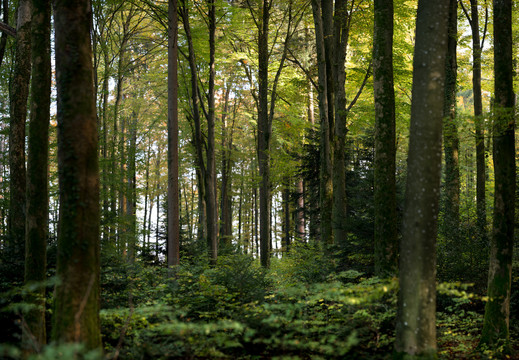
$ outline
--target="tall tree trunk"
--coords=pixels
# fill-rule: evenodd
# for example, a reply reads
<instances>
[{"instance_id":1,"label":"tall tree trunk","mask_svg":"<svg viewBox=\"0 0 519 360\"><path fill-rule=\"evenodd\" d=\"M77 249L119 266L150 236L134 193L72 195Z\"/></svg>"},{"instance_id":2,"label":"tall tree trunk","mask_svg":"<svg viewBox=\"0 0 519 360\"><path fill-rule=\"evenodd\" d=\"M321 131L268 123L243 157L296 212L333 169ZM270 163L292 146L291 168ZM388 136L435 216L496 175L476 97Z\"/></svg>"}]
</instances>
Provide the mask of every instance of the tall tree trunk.
<instances>
[{"instance_id":1,"label":"tall tree trunk","mask_svg":"<svg viewBox=\"0 0 519 360\"><path fill-rule=\"evenodd\" d=\"M207 127L207 143L204 142L202 134L200 108L202 99L199 93L197 66L189 19L187 0L182 0L182 17L188 45L188 59L190 68L191 82L191 99L192 113L194 124L194 135L198 172L200 177L199 184L199 203L204 206L200 208L200 214L205 216L202 224L206 238L209 254L212 261L216 261L217 255L217 234L218 232L217 223L216 178L215 139L215 48L215 34L216 28L215 7L214 3L208 3L209 9L209 44L210 50L209 73L209 81L207 98L208 100L208 109L206 113ZM204 159L204 144L206 147L206 159Z\"/></svg>"},{"instance_id":2,"label":"tall tree trunk","mask_svg":"<svg viewBox=\"0 0 519 360\"><path fill-rule=\"evenodd\" d=\"M231 184L232 154L233 142L234 120L236 119L236 115L239 99L235 99L232 114L232 123L229 127L229 123L228 119L230 110L229 105L229 99L233 83L231 80L227 85L225 92L223 110L221 118L222 126L222 173L221 177L220 226L220 238L223 243L227 245L231 245L232 235L232 205Z\"/></svg>"},{"instance_id":3,"label":"tall tree trunk","mask_svg":"<svg viewBox=\"0 0 519 360\"><path fill-rule=\"evenodd\" d=\"M27 187L26 248L25 257L25 284L39 283L38 290L31 294L25 301L38 306L24 316L25 324L22 328L23 332L23 349L29 353L40 351L42 345L46 343L45 318L45 287L40 284L46 279L46 251L49 213L48 186L48 155L51 88L51 53L50 49L51 19L51 0L33 1L32 22L32 97L28 144Z\"/></svg>"},{"instance_id":4,"label":"tall tree trunk","mask_svg":"<svg viewBox=\"0 0 519 360\"><path fill-rule=\"evenodd\" d=\"M320 222L320 240L325 248L329 245L333 243L332 224L332 207L333 202L332 179L332 155L330 137L331 128L333 123L330 118L333 114L330 115L329 106L329 93L331 85L328 81L327 72L327 66L325 46L325 36L321 3L319 0L311 0L316 38L316 48L318 68L318 98L320 121L320 188L319 192Z\"/></svg>"},{"instance_id":5,"label":"tall tree trunk","mask_svg":"<svg viewBox=\"0 0 519 360\"><path fill-rule=\"evenodd\" d=\"M168 5L168 213L168 219L167 256L168 266L180 265L180 231L179 196L178 169L179 165L178 144L178 90L177 81L178 77L177 70L178 44L177 46L178 31L177 8L177 0L169 0Z\"/></svg>"},{"instance_id":6,"label":"tall tree trunk","mask_svg":"<svg viewBox=\"0 0 519 360\"><path fill-rule=\"evenodd\" d=\"M395 97L393 75L393 0L375 0L374 5L373 85L374 89L375 113L375 143L374 176L375 244L375 273L382 277L396 274L398 263L398 248L396 202L396 181L395 177L396 165Z\"/></svg>"},{"instance_id":7,"label":"tall tree trunk","mask_svg":"<svg viewBox=\"0 0 519 360\"><path fill-rule=\"evenodd\" d=\"M509 347L509 324L514 233L515 199L515 182L516 174L515 163L514 114L515 96L513 92L512 12L512 0L494 0L494 80L495 92L493 138L493 154L495 174L495 184L493 226L491 242L490 260L488 286L488 301L485 308L485 313L481 344L497 347L504 342Z\"/></svg>"},{"instance_id":8,"label":"tall tree trunk","mask_svg":"<svg viewBox=\"0 0 519 360\"><path fill-rule=\"evenodd\" d=\"M346 106L345 83L346 78L345 67L346 53L349 35L349 25L351 16L348 12L347 6L348 0L336 0L333 21L333 60L332 67L334 102L334 117L335 125L333 137L333 194L332 223L334 242L343 247L346 245L347 235L347 211L345 153L345 142L347 131L347 126L346 121L347 115Z\"/></svg>"},{"instance_id":9,"label":"tall tree trunk","mask_svg":"<svg viewBox=\"0 0 519 360\"><path fill-rule=\"evenodd\" d=\"M137 199L136 194L136 157L137 135L137 128L138 114L133 110L129 123L129 131L127 165L126 184L127 182L126 191L126 223L125 223L127 235L128 256L129 262L134 262L137 252L137 235L136 226L137 222L136 215L136 203Z\"/></svg>"},{"instance_id":10,"label":"tall tree trunk","mask_svg":"<svg viewBox=\"0 0 519 360\"><path fill-rule=\"evenodd\" d=\"M444 122L444 135L445 169L445 190L444 225L444 232L447 244L447 261L451 264L457 264L456 258L460 255L460 241L459 237L460 215L459 211L460 205L460 175L458 159L459 143L458 132L456 122L456 101L457 79L457 57L456 53L457 43L457 0L450 0L448 39L448 47L446 59L445 82L445 99L443 112Z\"/></svg>"},{"instance_id":11,"label":"tall tree trunk","mask_svg":"<svg viewBox=\"0 0 519 360\"><path fill-rule=\"evenodd\" d=\"M416 41L413 64L413 79L410 134L406 196L401 245L399 274L400 286L396 328L395 351L405 357L426 356L434 357L436 353L436 247L437 222L440 184L443 105L444 95L445 58L447 47L447 25L449 10L449 0L440 0L433 2L426 0L419 0L416 21Z\"/></svg>"},{"instance_id":12,"label":"tall tree trunk","mask_svg":"<svg viewBox=\"0 0 519 360\"><path fill-rule=\"evenodd\" d=\"M270 12L272 0L262 0L261 20L258 29L258 81L259 85L258 96L259 101L258 108L258 158L259 172L261 180L259 189L260 207L260 254L261 266L268 268L270 265L271 245L270 238L270 216L269 212L271 200L270 169L270 146L271 126L269 126L268 99L268 75L269 53L268 43Z\"/></svg>"},{"instance_id":13,"label":"tall tree trunk","mask_svg":"<svg viewBox=\"0 0 519 360\"><path fill-rule=\"evenodd\" d=\"M90 1L55 0L54 5L55 43L58 102L58 157L60 192L60 215L57 263L57 275L61 281L55 291L55 308L53 314L53 340L60 342L83 342L89 349L101 347L99 312L99 293L100 255L99 232L100 221L99 196L98 136L96 125L96 115L93 80L92 53L90 35L92 17Z\"/></svg>"},{"instance_id":14,"label":"tall tree trunk","mask_svg":"<svg viewBox=\"0 0 519 360\"><path fill-rule=\"evenodd\" d=\"M27 111L27 103L31 70L31 20L32 2L28 0L20 0L18 8L17 32L15 50L15 60L11 94L10 114L9 143L10 193L9 218L9 244L16 267L22 271L25 249L26 190L25 143L25 131ZM23 273L15 271L19 274Z\"/></svg>"},{"instance_id":15,"label":"tall tree trunk","mask_svg":"<svg viewBox=\"0 0 519 360\"><path fill-rule=\"evenodd\" d=\"M216 263L218 247L218 227L217 204L216 177L216 159L215 136L215 78L216 74L215 65L215 50L216 44L215 40L216 28L216 10L214 0L207 0L208 9L209 37L209 71L208 92L207 96L208 100L208 108L206 117L207 121L207 139L206 162L207 166L205 179L207 215L207 240L210 253L210 259Z\"/></svg>"}]
</instances>

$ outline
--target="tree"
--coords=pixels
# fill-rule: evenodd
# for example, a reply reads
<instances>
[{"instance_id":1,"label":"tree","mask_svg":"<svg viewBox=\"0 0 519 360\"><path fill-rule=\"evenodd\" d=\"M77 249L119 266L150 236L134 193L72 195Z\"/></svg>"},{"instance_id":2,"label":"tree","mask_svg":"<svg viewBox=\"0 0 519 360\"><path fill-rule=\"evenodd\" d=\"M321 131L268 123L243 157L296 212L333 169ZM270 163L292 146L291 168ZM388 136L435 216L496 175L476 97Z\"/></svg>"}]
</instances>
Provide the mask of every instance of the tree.
<instances>
[{"instance_id":1,"label":"tree","mask_svg":"<svg viewBox=\"0 0 519 360\"><path fill-rule=\"evenodd\" d=\"M21 0L18 5L18 16L16 37L15 60L10 102L9 153L10 183L9 230L9 241L14 261L23 263L25 251L26 181L25 152L25 131L31 69L31 22L32 2L28 0Z\"/></svg>"},{"instance_id":2,"label":"tree","mask_svg":"<svg viewBox=\"0 0 519 360\"><path fill-rule=\"evenodd\" d=\"M92 51L90 37L90 29L92 22L91 3L87 0L56 0L54 4L56 74L58 101L58 158L60 193L60 216L58 240L57 272L60 282L55 289L55 308L53 314L53 340L60 342L83 342L89 348L97 348L101 346L99 311L99 228L100 224L99 203L99 172L97 142L96 113L93 83Z\"/></svg>"},{"instance_id":3,"label":"tree","mask_svg":"<svg viewBox=\"0 0 519 360\"><path fill-rule=\"evenodd\" d=\"M375 176L374 180L375 226L375 273L381 276L396 274L398 248L396 202L396 183L395 174L396 168L395 101L393 75L393 0L375 0L374 5L373 76L374 97L375 103L375 159L374 168Z\"/></svg>"},{"instance_id":4,"label":"tree","mask_svg":"<svg viewBox=\"0 0 519 360\"><path fill-rule=\"evenodd\" d=\"M476 149L476 197L478 236L482 239L486 239L486 196L485 192L486 186L486 166L485 155L483 107L482 101L481 74L482 67L481 60L482 51L485 39L487 21L485 21L485 27L483 35L483 39L480 39L478 0L470 0L471 10L469 14L464 5L463 1L460 2L465 15L471 27L472 37L473 69L472 79L474 100L475 133ZM488 17L488 9L486 9L486 20Z\"/></svg>"},{"instance_id":5,"label":"tree","mask_svg":"<svg viewBox=\"0 0 519 360\"><path fill-rule=\"evenodd\" d=\"M447 48L447 22L449 11L449 0L435 1L419 0L416 21L416 39L413 63L413 78L409 150L405 206L401 244L399 275L400 285L396 329L395 350L403 356L416 357L434 356L436 348L436 241L441 165L441 144L444 92L445 57Z\"/></svg>"},{"instance_id":6,"label":"tree","mask_svg":"<svg viewBox=\"0 0 519 360\"><path fill-rule=\"evenodd\" d=\"M487 296L488 300L485 307L485 314L482 335L480 345L484 344L495 348L504 343L508 347L512 267L514 238L515 194L515 181L516 177L515 160L515 125L514 114L515 96L513 90L512 14L512 0L494 0L494 83L495 91L493 134L493 156L495 176L494 208Z\"/></svg>"},{"instance_id":7,"label":"tree","mask_svg":"<svg viewBox=\"0 0 519 360\"><path fill-rule=\"evenodd\" d=\"M460 218L460 176L458 156L459 148L459 140L456 122L456 101L457 79L457 57L456 53L457 45L457 0L451 0L450 2L448 38L445 75L445 96L443 112L444 122L444 135L445 171L445 193L444 220L447 252L449 252L447 259L455 264L455 256L459 256L460 244L459 234Z\"/></svg>"},{"instance_id":8,"label":"tree","mask_svg":"<svg viewBox=\"0 0 519 360\"><path fill-rule=\"evenodd\" d=\"M38 290L30 294L28 301L34 303L37 307L24 316L23 336L24 348L30 352L37 352L46 341L45 320L45 288L42 284L46 277L46 258L48 210L48 140L50 113L51 83L51 62L50 43L51 21L51 5L49 0L33 1L32 18L32 97L29 130L27 172L27 203L25 263L25 281L28 285L34 282L38 284Z\"/></svg>"},{"instance_id":9,"label":"tree","mask_svg":"<svg viewBox=\"0 0 519 360\"><path fill-rule=\"evenodd\" d=\"M180 234L179 217L178 160L178 110L177 61L178 47L177 43L178 33L177 4L177 0L170 0L168 3L168 105L168 243L168 266L178 265L180 260L179 253Z\"/></svg>"},{"instance_id":10,"label":"tree","mask_svg":"<svg viewBox=\"0 0 519 360\"><path fill-rule=\"evenodd\" d=\"M216 262L218 249L217 236L218 230L216 184L215 129L215 60L216 42L215 38L216 26L216 8L214 2L208 1L207 22L209 29L209 76L206 95L207 103L207 109L204 105L202 94L199 85L198 69L189 17L189 5L187 0L182 0L181 14L188 45L188 58L191 80L191 102L192 112L191 116L194 124L194 142L196 150L197 173L199 177L199 209L201 217L205 217L205 223L201 225L205 232L210 258ZM201 109L207 121L207 141L203 139L201 119ZM206 150L204 158L204 146Z\"/></svg>"}]
</instances>

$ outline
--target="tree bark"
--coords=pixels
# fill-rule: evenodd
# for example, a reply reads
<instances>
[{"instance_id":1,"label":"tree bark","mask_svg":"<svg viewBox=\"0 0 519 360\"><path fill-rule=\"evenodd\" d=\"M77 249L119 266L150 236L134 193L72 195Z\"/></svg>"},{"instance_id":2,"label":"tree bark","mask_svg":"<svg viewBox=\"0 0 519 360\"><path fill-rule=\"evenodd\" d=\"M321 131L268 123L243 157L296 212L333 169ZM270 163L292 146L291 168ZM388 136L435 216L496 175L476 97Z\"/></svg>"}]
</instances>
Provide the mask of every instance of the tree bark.
<instances>
[{"instance_id":1,"label":"tree bark","mask_svg":"<svg viewBox=\"0 0 519 360\"><path fill-rule=\"evenodd\" d=\"M413 64L413 80L408 168L402 239L400 245L400 264L399 273L400 287L397 316L395 350L404 357L434 357L436 353L436 242L441 165L442 121L443 116L445 61L447 38L447 24L449 9L449 0L434 1L419 0L416 21L416 41Z\"/></svg>"},{"instance_id":2,"label":"tree bark","mask_svg":"<svg viewBox=\"0 0 519 360\"><path fill-rule=\"evenodd\" d=\"M51 21L51 0L33 1L32 18L32 96L29 130L27 172L27 197L26 240L25 265L25 284L38 283L38 290L28 295L25 301L35 304L37 308L30 311L24 317L26 327L22 325L23 335L22 340L24 350L28 353L39 352L42 345L46 343L45 318L45 287L41 284L46 278L46 251L48 227L48 161L50 108L51 94L51 53L50 49Z\"/></svg>"},{"instance_id":3,"label":"tree bark","mask_svg":"<svg viewBox=\"0 0 519 360\"><path fill-rule=\"evenodd\" d=\"M93 81L92 53L90 35L92 17L90 1L70 0L55 0L54 7L56 69L58 100L58 156L60 195L60 217L58 241L57 272L60 282L55 291L55 308L53 314L53 340L60 342L82 342L90 349L101 347L99 312L99 287L100 261L99 228L100 224L99 191L98 137Z\"/></svg>"},{"instance_id":4,"label":"tree bark","mask_svg":"<svg viewBox=\"0 0 519 360\"><path fill-rule=\"evenodd\" d=\"M15 60L12 84L10 111L9 146L10 190L9 221L9 242L12 258L22 269L25 250L26 189L25 144L25 131L27 111L27 104L31 71L31 22L32 2L28 0L21 0L18 7L17 35L15 49Z\"/></svg>"},{"instance_id":5,"label":"tree bark","mask_svg":"<svg viewBox=\"0 0 519 360\"><path fill-rule=\"evenodd\" d=\"M509 325L512 266L514 238L515 196L515 180L516 176L515 161L515 142L514 133L515 127L514 114L515 96L513 92L513 63L512 40L512 0L494 0L494 80L495 92L493 138L493 152L495 180L494 207L488 285L488 302L486 303L483 330L480 344L485 344L495 348L504 343L508 348L509 344Z\"/></svg>"},{"instance_id":6,"label":"tree bark","mask_svg":"<svg viewBox=\"0 0 519 360\"><path fill-rule=\"evenodd\" d=\"M374 38L373 61L373 79L375 110L375 142L374 175L375 245L375 274L382 277L395 275L398 263L398 248L396 202L396 181L395 177L396 165L395 97L394 92L393 69L393 0L374 0Z\"/></svg>"},{"instance_id":7,"label":"tree bark","mask_svg":"<svg viewBox=\"0 0 519 360\"><path fill-rule=\"evenodd\" d=\"M168 242L168 250L167 255L168 266L180 265L180 238L179 207L179 199L178 166L179 162L178 149L178 88L177 83L178 79L177 68L178 47L177 43L178 33L177 6L177 0L169 0L168 5L168 110Z\"/></svg>"}]
</instances>

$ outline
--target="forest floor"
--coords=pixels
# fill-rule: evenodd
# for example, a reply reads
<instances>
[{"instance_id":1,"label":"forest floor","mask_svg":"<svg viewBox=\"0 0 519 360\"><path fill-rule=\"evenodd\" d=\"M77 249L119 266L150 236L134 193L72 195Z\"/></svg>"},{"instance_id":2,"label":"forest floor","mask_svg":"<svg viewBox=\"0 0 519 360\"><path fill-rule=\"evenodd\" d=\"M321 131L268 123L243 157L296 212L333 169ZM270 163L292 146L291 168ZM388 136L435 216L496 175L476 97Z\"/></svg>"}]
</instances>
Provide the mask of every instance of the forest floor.
<instances>
[{"instance_id":1,"label":"forest floor","mask_svg":"<svg viewBox=\"0 0 519 360\"><path fill-rule=\"evenodd\" d=\"M356 270L339 271L335 264L323 256L316 256L312 249L300 249L291 256L273 260L271 268L266 272L252 257L245 255L222 255L214 267L202 258L187 259L172 272L156 264L140 262L130 264L120 260L105 259L101 277L101 327L104 350L103 354L84 351L81 347L46 346L41 353L30 359L89 359L315 359L389 359L393 357L393 349L397 299L397 279L380 279ZM510 322L512 353L505 353L502 348L495 350L476 350L482 327L485 298L472 292L474 288L469 284L457 283L438 283L437 320L438 354L439 359L519 359L519 296L518 291L519 277L515 277ZM23 359L15 343L8 344L0 338L0 358ZM49 290L49 305L53 293Z\"/></svg>"}]
</instances>

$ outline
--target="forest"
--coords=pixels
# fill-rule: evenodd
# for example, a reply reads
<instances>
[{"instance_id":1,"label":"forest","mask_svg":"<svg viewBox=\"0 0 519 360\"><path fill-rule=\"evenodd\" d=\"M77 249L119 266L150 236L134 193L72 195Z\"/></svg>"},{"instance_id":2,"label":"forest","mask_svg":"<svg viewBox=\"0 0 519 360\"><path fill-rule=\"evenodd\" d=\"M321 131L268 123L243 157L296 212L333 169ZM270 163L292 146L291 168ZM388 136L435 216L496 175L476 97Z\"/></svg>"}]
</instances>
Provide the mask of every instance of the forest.
<instances>
[{"instance_id":1,"label":"forest","mask_svg":"<svg viewBox=\"0 0 519 360\"><path fill-rule=\"evenodd\" d=\"M506 0L0 0L0 359L31 359L509 359L519 359L519 277L517 192L515 119L518 113L519 55L519 2Z\"/></svg>"}]
</instances>

